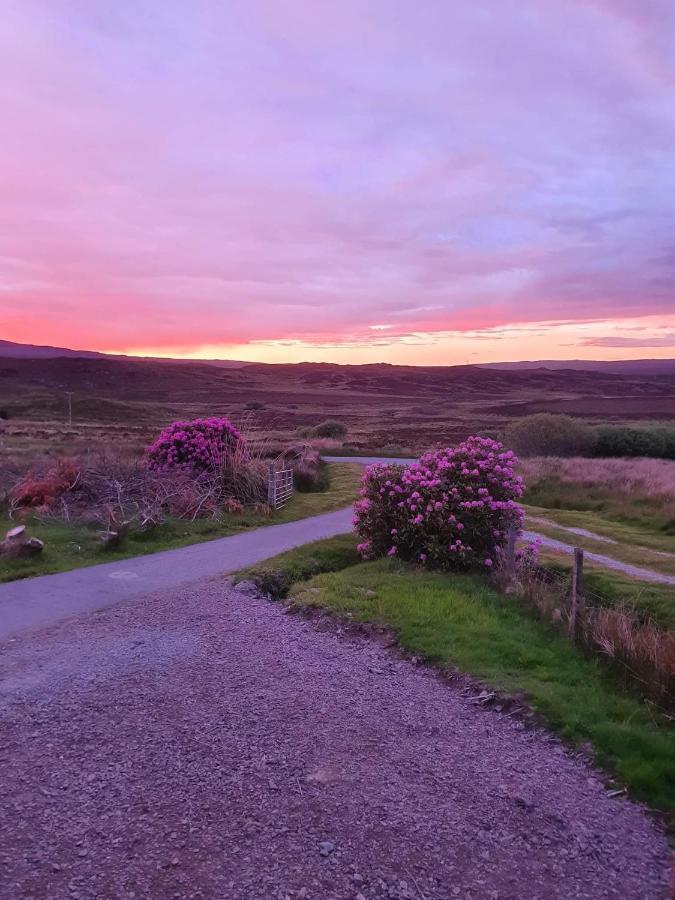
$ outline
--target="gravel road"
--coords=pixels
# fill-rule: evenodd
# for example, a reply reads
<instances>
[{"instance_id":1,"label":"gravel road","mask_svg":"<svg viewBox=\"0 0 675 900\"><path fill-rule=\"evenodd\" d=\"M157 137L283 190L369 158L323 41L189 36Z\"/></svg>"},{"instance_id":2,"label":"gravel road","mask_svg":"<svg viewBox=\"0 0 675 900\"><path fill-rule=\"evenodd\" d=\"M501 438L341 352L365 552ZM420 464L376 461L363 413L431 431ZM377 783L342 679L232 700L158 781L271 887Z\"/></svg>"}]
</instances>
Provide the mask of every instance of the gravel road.
<instances>
[{"instance_id":1,"label":"gravel road","mask_svg":"<svg viewBox=\"0 0 675 900\"><path fill-rule=\"evenodd\" d=\"M663 835L642 808L624 799L610 799L595 773L543 732L526 730L514 719L472 705L464 694L370 642L341 639L219 580L200 582L87 614L5 641L0 647L0 765L0 899L50 900L157 898L360 900L453 900L538 900L562 898L666 900L669 850Z\"/></svg>"}]
</instances>

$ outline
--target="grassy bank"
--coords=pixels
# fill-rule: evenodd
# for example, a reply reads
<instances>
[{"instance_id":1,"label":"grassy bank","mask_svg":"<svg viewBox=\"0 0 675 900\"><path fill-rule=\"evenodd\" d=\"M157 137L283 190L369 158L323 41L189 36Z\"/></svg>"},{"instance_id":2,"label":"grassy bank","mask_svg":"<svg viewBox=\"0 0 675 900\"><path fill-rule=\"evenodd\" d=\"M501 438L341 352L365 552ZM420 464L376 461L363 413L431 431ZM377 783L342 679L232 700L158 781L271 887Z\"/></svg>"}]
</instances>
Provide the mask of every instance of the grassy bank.
<instances>
[{"instance_id":1,"label":"grassy bank","mask_svg":"<svg viewBox=\"0 0 675 900\"><path fill-rule=\"evenodd\" d=\"M671 812L675 811L675 733L658 722L650 707L622 690L606 665L583 657L555 631L533 617L516 599L500 596L479 577L422 572L389 560L350 565L344 538L339 545L327 540L302 549L303 557L313 557L320 568L339 549L347 568L319 574L290 588L290 596L297 605L324 608L357 621L378 623L395 629L403 647L431 662L459 669L501 690L527 693L532 704L550 726L573 744L592 743L598 763L629 785L636 796ZM303 569L295 550L265 564L269 568L287 567L290 572Z\"/></svg>"},{"instance_id":2,"label":"grassy bank","mask_svg":"<svg viewBox=\"0 0 675 900\"><path fill-rule=\"evenodd\" d=\"M628 607L636 610L643 619L652 621L662 629L675 629L675 587L637 580L616 571L604 568L586 560L584 564L583 582L585 590L589 593L589 602L596 606ZM544 565L571 577L571 556L543 547L539 554L539 561Z\"/></svg>"},{"instance_id":3,"label":"grassy bank","mask_svg":"<svg viewBox=\"0 0 675 900\"><path fill-rule=\"evenodd\" d=\"M643 459L532 458L521 460L521 467L527 487L523 500L527 505L552 510L564 510L595 514L608 523L622 523L647 535L673 535L675 531L675 461ZM590 522L590 518L584 514L584 523ZM592 528L589 523L583 527Z\"/></svg>"},{"instance_id":4,"label":"grassy bank","mask_svg":"<svg viewBox=\"0 0 675 900\"><path fill-rule=\"evenodd\" d=\"M330 486L325 492L301 494L296 492L287 506L269 516L251 513L237 514L223 514L217 519L199 519L193 522L172 518L147 533L131 533L121 550L103 551L98 543L96 528L53 521L44 522L34 519L28 521L28 531L45 542L45 550L38 556L29 560L0 560L0 582L39 575L54 573L161 551L228 536L246 529L288 522L340 509L350 505L357 495L362 468L356 464L330 464ZM2 533L16 523L0 517L0 527Z\"/></svg>"},{"instance_id":5,"label":"grassy bank","mask_svg":"<svg viewBox=\"0 0 675 900\"><path fill-rule=\"evenodd\" d=\"M538 520L531 522L526 520L525 526L538 533L597 554L607 556L624 563L648 569L666 575L675 575L675 553L666 551L657 551L639 544L614 542L610 543L602 540L600 532L589 534L582 534L570 531L565 527L556 525L550 515L545 515L546 523Z\"/></svg>"}]
</instances>

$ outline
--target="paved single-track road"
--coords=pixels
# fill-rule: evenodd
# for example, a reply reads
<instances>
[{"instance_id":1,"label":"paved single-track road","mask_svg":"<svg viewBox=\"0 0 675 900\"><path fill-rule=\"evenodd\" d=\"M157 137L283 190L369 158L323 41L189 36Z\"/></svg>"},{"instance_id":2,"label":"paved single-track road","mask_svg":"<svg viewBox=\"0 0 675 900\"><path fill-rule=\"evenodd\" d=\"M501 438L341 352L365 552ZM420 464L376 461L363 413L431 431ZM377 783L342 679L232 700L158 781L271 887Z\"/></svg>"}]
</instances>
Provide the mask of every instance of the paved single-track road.
<instances>
[{"instance_id":1,"label":"paved single-track road","mask_svg":"<svg viewBox=\"0 0 675 900\"><path fill-rule=\"evenodd\" d=\"M352 528L353 511L351 507L342 510L283 524L259 528L223 538L116 562L106 563L60 573L0 584L0 638L31 628L52 623L81 612L105 607L158 590L170 590L197 579L228 573L308 542L349 532Z\"/></svg>"}]
</instances>

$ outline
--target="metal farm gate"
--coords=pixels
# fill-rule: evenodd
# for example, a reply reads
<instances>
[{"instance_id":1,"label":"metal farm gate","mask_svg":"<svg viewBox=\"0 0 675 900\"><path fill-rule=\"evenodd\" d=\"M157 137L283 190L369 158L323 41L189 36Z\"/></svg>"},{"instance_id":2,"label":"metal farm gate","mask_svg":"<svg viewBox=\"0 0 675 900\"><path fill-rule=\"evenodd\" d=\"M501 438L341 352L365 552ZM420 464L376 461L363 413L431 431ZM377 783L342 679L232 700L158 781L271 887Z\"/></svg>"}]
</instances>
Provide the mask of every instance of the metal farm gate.
<instances>
[{"instance_id":1,"label":"metal farm gate","mask_svg":"<svg viewBox=\"0 0 675 900\"><path fill-rule=\"evenodd\" d=\"M293 494L293 469L283 469L279 470L275 469L273 464L270 464L268 471L268 504L274 509L278 509L284 506Z\"/></svg>"}]
</instances>

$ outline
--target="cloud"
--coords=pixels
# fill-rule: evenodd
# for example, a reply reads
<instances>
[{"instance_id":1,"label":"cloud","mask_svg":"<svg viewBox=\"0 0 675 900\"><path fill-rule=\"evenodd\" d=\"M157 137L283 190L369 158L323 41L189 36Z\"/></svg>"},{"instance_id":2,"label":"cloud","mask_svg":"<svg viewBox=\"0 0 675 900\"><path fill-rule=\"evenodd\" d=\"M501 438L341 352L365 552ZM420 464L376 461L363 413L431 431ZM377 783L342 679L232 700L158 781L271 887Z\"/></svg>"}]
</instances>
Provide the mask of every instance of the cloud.
<instances>
[{"instance_id":1,"label":"cloud","mask_svg":"<svg viewBox=\"0 0 675 900\"><path fill-rule=\"evenodd\" d=\"M629 337L614 336L589 338L582 341L584 346L612 348L652 348L675 347L675 331L664 335L651 337L647 336L633 338Z\"/></svg>"},{"instance_id":2,"label":"cloud","mask_svg":"<svg viewBox=\"0 0 675 900\"><path fill-rule=\"evenodd\" d=\"M668 313L675 309L673 170L675 65L667 50L675 28L670 4L566 0L518 0L514 3L430 0L420 8L402 0L347 0L339 5L200 0L188 6L175 0L57 0L47 5L8 0L0 40L0 99L5 127L0 145L0 334L19 340L124 348L314 340L323 347L364 340L371 323L386 323L389 344L400 334L465 332L547 321L592 321Z\"/></svg>"}]
</instances>

